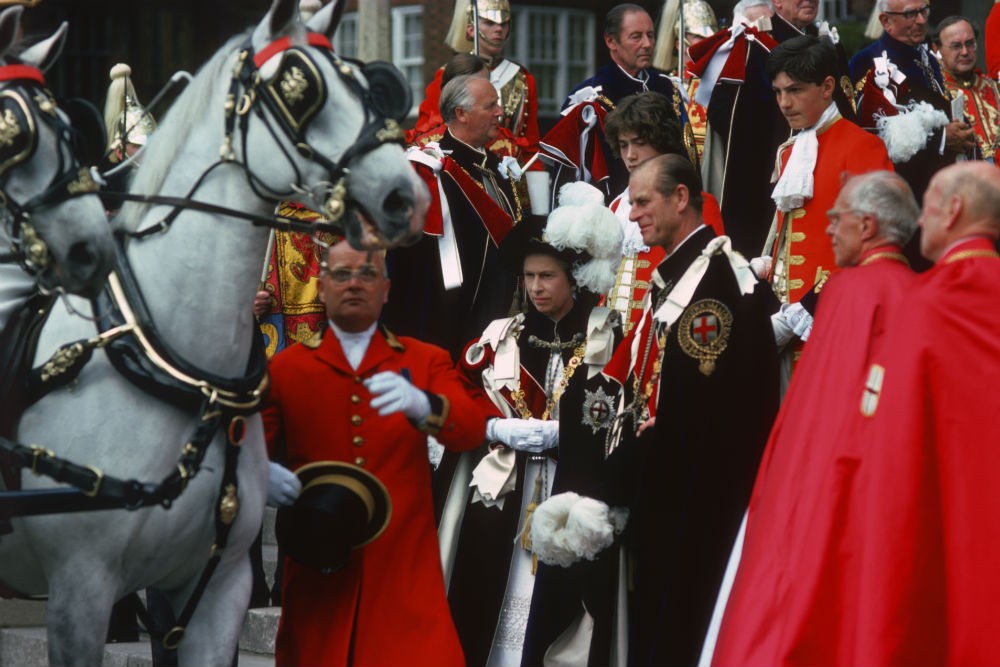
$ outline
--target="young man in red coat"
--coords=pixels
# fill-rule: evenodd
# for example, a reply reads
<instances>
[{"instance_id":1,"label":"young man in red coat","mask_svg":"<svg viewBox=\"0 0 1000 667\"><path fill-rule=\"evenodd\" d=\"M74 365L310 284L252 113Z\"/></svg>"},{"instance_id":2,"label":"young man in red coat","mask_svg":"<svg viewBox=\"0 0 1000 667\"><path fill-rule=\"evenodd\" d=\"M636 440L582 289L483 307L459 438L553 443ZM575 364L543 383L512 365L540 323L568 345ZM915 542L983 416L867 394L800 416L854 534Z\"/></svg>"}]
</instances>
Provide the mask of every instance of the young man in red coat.
<instances>
[{"instance_id":1,"label":"young man in red coat","mask_svg":"<svg viewBox=\"0 0 1000 667\"><path fill-rule=\"evenodd\" d=\"M717 665L851 664L838 629L853 620L839 614L836 573L853 527L844 524L843 517L850 510L864 453L858 450L857 428L864 419L859 410L861 390L872 359L887 342L886 330L908 304L907 296L915 278L900 250L915 231L919 208L907 183L895 173L880 171L850 178L827 213L829 236L840 272L832 276L820 295L814 324L764 452L751 501L739 569L730 595L714 657Z\"/></svg>"},{"instance_id":2,"label":"young man in red coat","mask_svg":"<svg viewBox=\"0 0 1000 667\"><path fill-rule=\"evenodd\" d=\"M281 454L292 470L316 461L343 461L362 468L382 481L391 500L391 517L382 535L353 553L345 568L329 574L287 559L284 572L283 608L276 644L276 665L402 665L457 666L466 664L446 601L431 495L427 434L433 435L446 447L463 451L483 443L487 415L469 395L446 350L407 337L398 338L377 323L389 289L383 254L359 252L343 242L331 247L322 266L319 290L330 323L326 331L280 352L270 363L271 390L263 413L269 450ZM299 492L290 472L272 462L269 499L274 504L291 504Z\"/></svg>"},{"instance_id":3,"label":"young man in red coat","mask_svg":"<svg viewBox=\"0 0 1000 667\"><path fill-rule=\"evenodd\" d=\"M833 46L828 41L809 36L799 36L782 43L770 55L766 68L779 107L793 133L792 138L778 149L774 175L776 182L772 196L778 211L772 256L774 260L771 283L782 303L795 303L836 269L833 251L824 232L827 224L826 211L831 207L839 192L843 173L857 174L877 170L893 170L892 165L882 142L841 117L833 98L837 60Z\"/></svg>"},{"instance_id":4,"label":"young man in red coat","mask_svg":"<svg viewBox=\"0 0 1000 667\"><path fill-rule=\"evenodd\" d=\"M766 67L779 108L794 135L778 149L772 180L776 180L772 195L777 211L768 255L774 259L769 278L773 289L782 305L773 323L777 332L794 331L803 310L809 310L809 300L802 301L810 292L819 292L828 277L837 269L833 251L824 232L827 224L826 216L839 192L843 175L894 169L881 140L841 117L833 95L836 87L837 58L833 45L827 40L803 34L783 42L769 55ZM785 372L789 374L801 351L801 343L794 340L785 357ZM776 334L780 348L789 341Z\"/></svg>"}]
</instances>

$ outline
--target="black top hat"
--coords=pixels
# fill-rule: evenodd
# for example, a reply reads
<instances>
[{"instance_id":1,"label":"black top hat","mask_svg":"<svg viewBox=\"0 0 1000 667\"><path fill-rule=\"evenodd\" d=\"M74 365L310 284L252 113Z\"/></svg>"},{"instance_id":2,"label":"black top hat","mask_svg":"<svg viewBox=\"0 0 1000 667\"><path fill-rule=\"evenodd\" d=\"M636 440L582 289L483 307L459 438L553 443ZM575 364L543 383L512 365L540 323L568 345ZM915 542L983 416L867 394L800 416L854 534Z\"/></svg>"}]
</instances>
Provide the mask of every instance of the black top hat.
<instances>
[{"instance_id":1,"label":"black top hat","mask_svg":"<svg viewBox=\"0 0 1000 667\"><path fill-rule=\"evenodd\" d=\"M327 572L339 570L347 564L352 550L367 545L379 536L388 525L392 509L390 496L385 486L374 475L352 464L336 461L320 461L304 465L295 472L303 486L295 504L278 510L275 530L278 544L287 555L300 564Z\"/></svg>"}]
</instances>

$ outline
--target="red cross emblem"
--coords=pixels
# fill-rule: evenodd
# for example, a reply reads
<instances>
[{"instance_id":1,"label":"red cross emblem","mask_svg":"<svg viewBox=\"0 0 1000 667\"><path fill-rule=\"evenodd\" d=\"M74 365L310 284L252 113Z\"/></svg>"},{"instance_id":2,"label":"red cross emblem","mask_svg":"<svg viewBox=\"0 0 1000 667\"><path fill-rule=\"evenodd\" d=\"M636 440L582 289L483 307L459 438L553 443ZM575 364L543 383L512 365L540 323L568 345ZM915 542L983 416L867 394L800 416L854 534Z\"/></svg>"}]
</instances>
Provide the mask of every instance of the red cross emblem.
<instances>
[{"instance_id":1,"label":"red cross emblem","mask_svg":"<svg viewBox=\"0 0 1000 667\"><path fill-rule=\"evenodd\" d=\"M593 402L589 408L589 414L594 423L599 424L603 423L607 419L610 414L610 406L604 401L598 400Z\"/></svg>"},{"instance_id":2,"label":"red cross emblem","mask_svg":"<svg viewBox=\"0 0 1000 667\"><path fill-rule=\"evenodd\" d=\"M717 338L719 331L718 320L716 316L711 314L704 314L696 317L692 323L691 328L692 337L698 342L703 345L707 345Z\"/></svg>"}]
</instances>

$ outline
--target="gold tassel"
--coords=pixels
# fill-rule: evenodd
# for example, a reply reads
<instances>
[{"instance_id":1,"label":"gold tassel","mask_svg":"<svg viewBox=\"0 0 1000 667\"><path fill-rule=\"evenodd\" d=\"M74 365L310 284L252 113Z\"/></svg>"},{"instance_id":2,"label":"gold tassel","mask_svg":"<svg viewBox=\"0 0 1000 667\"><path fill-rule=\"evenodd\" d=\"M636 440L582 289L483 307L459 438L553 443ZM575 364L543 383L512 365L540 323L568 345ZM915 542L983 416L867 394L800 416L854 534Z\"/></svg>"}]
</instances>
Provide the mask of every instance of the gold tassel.
<instances>
[{"instance_id":1,"label":"gold tassel","mask_svg":"<svg viewBox=\"0 0 1000 667\"><path fill-rule=\"evenodd\" d=\"M524 521L520 535L521 546L526 550L530 551L532 547L531 536L531 522L533 513L535 509L541 501L542 476L539 474L534 483L534 488L532 498L526 508Z\"/></svg>"}]
</instances>

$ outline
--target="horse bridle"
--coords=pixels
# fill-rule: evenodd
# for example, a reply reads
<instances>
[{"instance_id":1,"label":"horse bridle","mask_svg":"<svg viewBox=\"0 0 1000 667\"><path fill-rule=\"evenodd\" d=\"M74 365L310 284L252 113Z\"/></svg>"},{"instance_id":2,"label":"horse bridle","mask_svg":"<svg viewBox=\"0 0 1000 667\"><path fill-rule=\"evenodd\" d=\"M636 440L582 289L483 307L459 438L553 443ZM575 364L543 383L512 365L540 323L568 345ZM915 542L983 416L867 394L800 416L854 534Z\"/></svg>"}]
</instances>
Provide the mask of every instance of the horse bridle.
<instances>
[{"instance_id":1,"label":"horse bridle","mask_svg":"<svg viewBox=\"0 0 1000 667\"><path fill-rule=\"evenodd\" d=\"M0 82L11 82L10 86L0 90L0 204L5 214L12 251L0 255L0 263L19 262L28 273L34 275L44 272L50 265L50 255L46 244L29 222L34 211L44 207L57 205L69 199L97 192L99 187L88 169L80 167L76 161L72 128L59 116L54 98L46 88L42 72L36 68L22 64L0 65ZM13 169L30 159L37 147L39 121L52 129L57 139L57 168L47 187L40 193L22 204L7 192L8 180Z\"/></svg>"},{"instance_id":2,"label":"horse bridle","mask_svg":"<svg viewBox=\"0 0 1000 667\"><path fill-rule=\"evenodd\" d=\"M201 174L184 198L122 193L121 199L145 203L171 205L173 210L153 226L126 234L133 238L141 238L167 230L183 209L191 209L251 220L254 224L311 233L320 231L341 233L339 222L347 208L345 179L352 160L385 144L405 144L405 135L399 124L409 110L413 96L398 70L387 63L377 62L358 65L368 84L364 87L349 63L336 54L328 38L320 33L307 32L306 45L317 47L352 94L360 100L366 118L355 139L337 161L331 160L304 139L310 121L326 101L327 86L309 52L286 37L275 40L256 52L248 39L241 47L232 75L225 105L225 133L219 159ZM325 219L308 223L280 217L263 217L192 199L212 171L221 165L236 164L242 169L253 192L263 200L280 200L306 191L300 170L279 135L279 129L301 156L322 166L329 174L320 210ZM264 183L251 171L247 154L247 137L251 112L271 135L296 175L293 190L281 191ZM282 58L275 74L264 79L260 69L275 56ZM237 158L233 142L237 136L241 147L241 157Z\"/></svg>"},{"instance_id":3,"label":"horse bridle","mask_svg":"<svg viewBox=\"0 0 1000 667\"><path fill-rule=\"evenodd\" d=\"M336 55L329 40L322 34L309 32L307 36L307 44L318 47L349 90L361 103L365 116L364 123L355 139L335 163L305 141L304 134L312 115L325 103L326 86L308 52L291 45L288 36L272 42L255 54L247 42L240 57L241 66L238 74L234 73L230 91L233 98L240 87L244 89L235 113L241 118L240 129L245 152L247 126L245 109L252 108L274 136L274 131L260 106L254 106L253 101L257 96L279 121L287 137L293 141L300 155L321 165L328 171L332 184L322 212L331 221L339 220L345 209L346 189L343 182L349 163L356 157L373 150L386 143L404 144L405 136L398 123L410 108L410 90L394 67L377 62L359 65L369 85L363 86L349 64ZM278 71L265 82L261 79L260 68L279 53L283 56ZM227 119L227 137L231 137L235 118L232 114Z\"/></svg>"}]
</instances>

